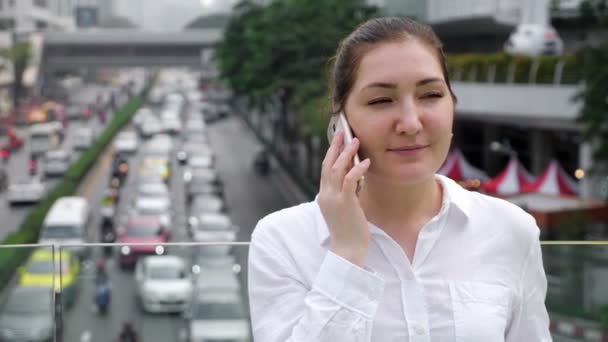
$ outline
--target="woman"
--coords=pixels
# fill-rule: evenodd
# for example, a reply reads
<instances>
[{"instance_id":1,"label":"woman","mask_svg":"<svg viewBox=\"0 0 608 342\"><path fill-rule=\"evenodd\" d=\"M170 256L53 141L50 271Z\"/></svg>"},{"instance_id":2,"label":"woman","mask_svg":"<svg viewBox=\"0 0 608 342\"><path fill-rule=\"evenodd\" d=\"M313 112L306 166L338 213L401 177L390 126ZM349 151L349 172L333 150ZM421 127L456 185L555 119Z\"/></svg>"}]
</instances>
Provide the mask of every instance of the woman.
<instances>
[{"instance_id":1,"label":"woman","mask_svg":"<svg viewBox=\"0 0 608 342\"><path fill-rule=\"evenodd\" d=\"M331 84L334 113L344 112L356 138L349 146L343 146L343 134L336 134L323 161L319 194L315 201L273 213L260 221L253 233L249 259L249 290L253 333L256 341L272 342L295 341L480 341L550 341L549 320L545 306L546 280L542 264L538 229L533 218L517 207L504 201L465 190L451 180L435 174L445 159L450 146L455 100L448 78L441 43L429 27L405 18L380 18L363 24L342 42L336 55ZM357 194L357 180L364 175L367 185ZM352 168L354 154L359 152L362 162Z\"/></svg>"}]
</instances>

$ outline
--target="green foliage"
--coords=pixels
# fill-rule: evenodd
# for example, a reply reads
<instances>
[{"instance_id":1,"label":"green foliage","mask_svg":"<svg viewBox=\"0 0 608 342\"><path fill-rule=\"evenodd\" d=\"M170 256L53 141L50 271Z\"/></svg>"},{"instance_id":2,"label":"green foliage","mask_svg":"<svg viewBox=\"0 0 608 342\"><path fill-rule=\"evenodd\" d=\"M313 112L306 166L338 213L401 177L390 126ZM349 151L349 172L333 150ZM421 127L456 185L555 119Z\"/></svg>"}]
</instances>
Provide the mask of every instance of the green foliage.
<instances>
[{"instance_id":1,"label":"green foliage","mask_svg":"<svg viewBox=\"0 0 608 342\"><path fill-rule=\"evenodd\" d=\"M13 46L7 49L0 50L0 55L10 60L13 66L13 74L14 78L13 87L13 105L16 106L20 95L21 94L23 74L29 62L31 55L31 47L29 42L18 42Z\"/></svg>"},{"instance_id":2,"label":"green foliage","mask_svg":"<svg viewBox=\"0 0 608 342\"><path fill-rule=\"evenodd\" d=\"M584 60L583 69L584 89L579 93L577 98L583 102L583 107L579 116L579 120L584 126L584 138L589 141L598 142L597 146L594 146L594 159L597 161L608 162L608 85L608 45L606 43L598 47L589 47L581 52L581 59Z\"/></svg>"},{"instance_id":3,"label":"green foliage","mask_svg":"<svg viewBox=\"0 0 608 342\"><path fill-rule=\"evenodd\" d=\"M221 78L225 80L236 94L250 96L262 103L281 90L288 105L300 113L302 107L312 98L320 96L326 92L326 78L327 62L335 52L340 41L359 24L376 14L376 8L367 6L363 0L282 0L263 7L245 0L235 6L236 14L228 24L224 34L224 39L217 48L216 55Z\"/></svg>"},{"instance_id":4,"label":"green foliage","mask_svg":"<svg viewBox=\"0 0 608 342\"><path fill-rule=\"evenodd\" d=\"M449 55L447 59L449 75L453 81L480 82L489 82L488 74L493 67L494 71L493 83L504 83L509 82L509 73L513 73L513 82L523 84L530 82L531 69L534 63L538 63L538 68L535 79L535 83L544 84L553 84L555 73L560 62L564 62L564 67L562 71L561 84L577 84L581 79L580 60L578 56L566 56L562 57L548 56L543 56L535 58L522 56L514 56L503 53L496 53L494 54L471 54Z\"/></svg>"}]
</instances>

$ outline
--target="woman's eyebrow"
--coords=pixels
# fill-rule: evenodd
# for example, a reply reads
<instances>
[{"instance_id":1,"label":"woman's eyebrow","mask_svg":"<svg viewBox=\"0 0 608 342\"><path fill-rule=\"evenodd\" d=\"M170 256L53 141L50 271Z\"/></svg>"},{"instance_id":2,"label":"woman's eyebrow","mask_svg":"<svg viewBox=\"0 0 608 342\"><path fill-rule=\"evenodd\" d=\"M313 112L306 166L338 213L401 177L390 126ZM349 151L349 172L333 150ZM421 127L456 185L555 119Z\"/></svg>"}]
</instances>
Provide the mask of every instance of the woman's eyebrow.
<instances>
[{"instance_id":1,"label":"woman's eyebrow","mask_svg":"<svg viewBox=\"0 0 608 342\"><path fill-rule=\"evenodd\" d=\"M428 78L420 80L416 84L416 86L422 86L426 85L430 83L434 83L438 82L440 83L444 83L444 80L441 78Z\"/></svg>"},{"instance_id":2,"label":"woman's eyebrow","mask_svg":"<svg viewBox=\"0 0 608 342\"><path fill-rule=\"evenodd\" d=\"M373 82L363 87L362 90L364 90L370 88L396 89L398 84L386 82ZM432 83L444 83L445 81L441 78L431 77L433 78L426 78L416 82L416 86L423 86Z\"/></svg>"}]
</instances>

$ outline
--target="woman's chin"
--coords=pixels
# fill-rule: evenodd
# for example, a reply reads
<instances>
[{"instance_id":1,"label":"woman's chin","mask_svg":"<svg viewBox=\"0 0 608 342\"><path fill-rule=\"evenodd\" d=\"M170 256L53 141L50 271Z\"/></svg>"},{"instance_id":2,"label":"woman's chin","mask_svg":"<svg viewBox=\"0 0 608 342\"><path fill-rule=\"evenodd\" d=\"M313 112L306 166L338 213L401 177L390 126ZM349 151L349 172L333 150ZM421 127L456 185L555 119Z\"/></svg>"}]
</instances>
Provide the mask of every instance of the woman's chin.
<instances>
[{"instance_id":1,"label":"woman's chin","mask_svg":"<svg viewBox=\"0 0 608 342\"><path fill-rule=\"evenodd\" d=\"M385 183L390 183L396 185L412 185L419 184L434 178L435 173L431 167L420 165L413 165L406 167L402 167L398 169L388 170L379 174L375 174L374 178L378 177L379 180Z\"/></svg>"}]
</instances>

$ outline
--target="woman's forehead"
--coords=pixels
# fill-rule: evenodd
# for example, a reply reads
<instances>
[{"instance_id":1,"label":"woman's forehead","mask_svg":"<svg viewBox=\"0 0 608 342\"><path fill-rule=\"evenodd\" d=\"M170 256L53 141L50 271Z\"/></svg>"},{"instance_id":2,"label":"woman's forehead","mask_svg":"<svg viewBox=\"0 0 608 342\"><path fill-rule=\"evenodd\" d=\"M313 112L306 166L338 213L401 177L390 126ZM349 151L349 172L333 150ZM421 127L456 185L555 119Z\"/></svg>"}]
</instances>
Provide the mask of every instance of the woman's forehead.
<instances>
[{"instance_id":1,"label":"woman's forehead","mask_svg":"<svg viewBox=\"0 0 608 342\"><path fill-rule=\"evenodd\" d=\"M409 39L402 41L378 44L370 49L363 55L358 68L356 80L353 90L358 91L373 83L390 83L398 85L407 84L415 84L422 80L432 78L439 78L443 79L443 71L437 56L432 47L427 44L422 43L415 39Z\"/></svg>"}]
</instances>

